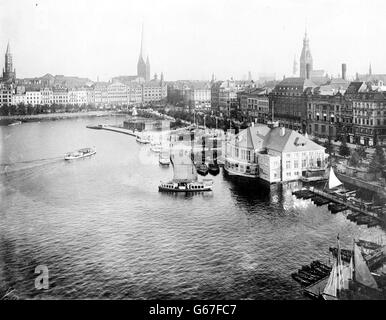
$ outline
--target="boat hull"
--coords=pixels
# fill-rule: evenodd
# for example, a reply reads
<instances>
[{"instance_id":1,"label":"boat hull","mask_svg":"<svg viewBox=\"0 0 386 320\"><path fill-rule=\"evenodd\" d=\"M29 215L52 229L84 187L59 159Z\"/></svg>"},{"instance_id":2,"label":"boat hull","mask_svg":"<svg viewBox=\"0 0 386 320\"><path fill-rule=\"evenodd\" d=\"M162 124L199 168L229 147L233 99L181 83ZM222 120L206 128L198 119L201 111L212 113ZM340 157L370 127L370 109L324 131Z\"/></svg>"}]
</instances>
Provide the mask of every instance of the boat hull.
<instances>
[{"instance_id":1,"label":"boat hull","mask_svg":"<svg viewBox=\"0 0 386 320\"><path fill-rule=\"evenodd\" d=\"M84 158L89 157L97 153L95 151L84 155L83 155L72 157L74 156L65 156L64 158L66 161L80 159L80 158Z\"/></svg>"}]
</instances>

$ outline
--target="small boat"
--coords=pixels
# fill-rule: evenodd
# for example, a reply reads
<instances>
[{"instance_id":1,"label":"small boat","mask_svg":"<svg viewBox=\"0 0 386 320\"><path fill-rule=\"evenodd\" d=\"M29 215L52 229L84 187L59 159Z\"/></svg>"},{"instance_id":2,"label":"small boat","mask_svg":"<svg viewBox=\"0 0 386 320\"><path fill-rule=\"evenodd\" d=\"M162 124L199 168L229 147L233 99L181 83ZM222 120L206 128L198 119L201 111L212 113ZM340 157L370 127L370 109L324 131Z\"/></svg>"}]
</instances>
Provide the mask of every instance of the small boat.
<instances>
[{"instance_id":1,"label":"small boat","mask_svg":"<svg viewBox=\"0 0 386 320\"><path fill-rule=\"evenodd\" d=\"M150 149L152 152L159 153L161 152L161 144L151 144Z\"/></svg>"},{"instance_id":2,"label":"small boat","mask_svg":"<svg viewBox=\"0 0 386 320\"><path fill-rule=\"evenodd\" d=\"M216 163L209 163L208 168L210 174L215 176L216 175L220 172L220 169L218 164Z\"/></svg>"},{"instance_id":3,"label":"small boat","mask_svg":"<svg viewBox=\"0 0 386 320\"><path fill-rule=\"evenodd\" d=\"M182 181L178 182L176 181L172 181L165 183L160 182L162 183L159 185L159 191L168 192L197 192L212 191L212 187L213 185L212 180L208 180L204 179L203 181Z\"/></svg>"},{"instance_id":4,"label":"small boat","mask_svg":"<svg viewBox=\"0 0 386 320\"><path fill-rule=\"evenodd\" d=\"M8 124L8 126L13 126L22 124L22 122L21 121L18 121Z\"/></svg>"},{"instance_id":5,"label":"small boat","mask_svg":"<svg viewBox=\"0 0 386 320\"><path fill-rule=\"evenodd\" d=\"M94 155L96 152L95 148L84 148L73 152L67 153L64 157L65 160L71 160L88 157Z\"/></svg>"},{"instance_id":6,"label":"small boat","mask_svg":"<svg viewBox=\"0 0 386 320\"><path fill-rule=\"evenodd\" d=\"M170 153L165 151L162 151L162 149L159 155L159 164L163 165L164 166L169 166L170 164Z\"/></svg>"},{"instance_id":7,"label":"small boat","mask_svg":"<svg viewBox=\"0 0 386 320\"><path fill-rule=\"evenodd\" d=\"M204 163L200 163L196 165L196 167L197 173L204 176L208 174L209 170L207 165Z\"/></svg>"},{"instance_id":8,"label":"small boat","mask_svg":"<svg viewBox=\"0 0 386 320\"><path fill-rule=\"evenodd\" d=\"M142 134L138 135L137 136L136 141L142 144L149 144L150 142L150 138L149 136L145 136Z\"/></svg>"}]
</instances>

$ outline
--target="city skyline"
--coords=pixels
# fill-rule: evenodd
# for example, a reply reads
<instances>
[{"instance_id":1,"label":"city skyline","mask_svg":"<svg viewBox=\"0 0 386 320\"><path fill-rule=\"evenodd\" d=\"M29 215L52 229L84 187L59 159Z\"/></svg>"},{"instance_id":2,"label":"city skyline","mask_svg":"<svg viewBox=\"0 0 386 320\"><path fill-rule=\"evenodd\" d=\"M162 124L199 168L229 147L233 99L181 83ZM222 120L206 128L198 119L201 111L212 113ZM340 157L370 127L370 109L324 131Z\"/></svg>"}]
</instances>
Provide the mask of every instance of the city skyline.
<instances>
[{"instance_id":1,"label":"city skyline","mask_svg":"<svg viewBox=\"0 0 386 320\"><path fill-rule=\"evenodd\" d=\"M375 0L374 5L378 10L370 17L362 13L368 9L363 1L342 1L338 3L328 0L309 3L302 0L267 4L259 1L238 3L231 1L222 4L199 1L184 1L184 6L178 6L178 2L170 0L159 3L148 0L143 3L115 1L110 3L83 1L79 3L72 1L37 1L23 0L24 4L9 2L0 4L1 13L0 52L5 53L8 40L12 49L14 67L18 70L18 77L38 77L48 73L70 75L106 81L115 76L136 74L136 66L141 43L141 29L144 22L146 31L146 46L152 65L152 77L163 72L166 80L190 79L209 80L214 72L217 79L245 79L250 71L255 80L259 74L275 73L277 79L292 76L293 56L300 56L306 26L315 69L323 69L329 74L338 77L342 63L346 63L348 78L353 78L356 73L368 73L370 62L374 73L386 73L382 60L385 53L378 37L386 27L376 23L381 17L383 3ZM331 48L328 55L322 55L326 47ZM226 23L232 19L237 23Z\"/></svg>"}]
</instances>

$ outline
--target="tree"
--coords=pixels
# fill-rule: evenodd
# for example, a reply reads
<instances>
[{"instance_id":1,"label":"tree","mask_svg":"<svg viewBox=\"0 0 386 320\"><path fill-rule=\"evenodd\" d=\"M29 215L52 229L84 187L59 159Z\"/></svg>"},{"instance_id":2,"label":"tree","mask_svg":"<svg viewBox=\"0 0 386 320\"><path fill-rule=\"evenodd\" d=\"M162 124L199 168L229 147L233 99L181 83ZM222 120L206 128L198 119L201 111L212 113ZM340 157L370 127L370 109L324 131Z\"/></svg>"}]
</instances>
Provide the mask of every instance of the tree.
<instances>
[{"instance_id":1,"label":"tree","mask_svg":"<svg viewBox=\"0 0 386 320\"><path fill-rule=\"evenodd\" d=\"M354 167L358 167L360 165L361 161L360 157L357 151L354 150L352 153L348 163L349 163L350 166Z\"/></svg>"},{"instance_id":2,"label":"tree","mask_svg":"<svg viewBox=\"0 0 386 320\"><path fill-rule=\"evenodd\" d=\"M375 173L375 174L380 172L383 173L383 169L386 163L385 157L384 154L383 149L382 147L378 145L376 148L369 166L369 173Z\"/></svg>"},{"instance_id":3,"label":"tree","mask_svg":"<svg viewBox=\"0 0 386 320\"><path fill-rule=\"evenodd\" d=\"M364 159L366 159L367 156L366 149L364 146L357 146L356 150L355 150L359 157L361 163Z\"/></svg>"},{"instance_id":4,"label":"tree","mask_svg":"<svg viewBox=\"0 0 386 320\"><path fill-rule=\"evenodd\" d=\"M333 147L330 136L328 138L323 145L326 149L325 152L329 154L331 154L333 151Z\"/></svg>"},{"instance_id":5,"label":"tree","mask_svg":"<svg viewBox=\"0 0 386 320\"><path fill-rule=\"evenodd\" d=\"M346 157L350 155L350 150L348 146L347 147L347 142L345 137L343 135L342 140L342 142L339 149L339 154L344 157Z\"/></svg>"}]
</instances>

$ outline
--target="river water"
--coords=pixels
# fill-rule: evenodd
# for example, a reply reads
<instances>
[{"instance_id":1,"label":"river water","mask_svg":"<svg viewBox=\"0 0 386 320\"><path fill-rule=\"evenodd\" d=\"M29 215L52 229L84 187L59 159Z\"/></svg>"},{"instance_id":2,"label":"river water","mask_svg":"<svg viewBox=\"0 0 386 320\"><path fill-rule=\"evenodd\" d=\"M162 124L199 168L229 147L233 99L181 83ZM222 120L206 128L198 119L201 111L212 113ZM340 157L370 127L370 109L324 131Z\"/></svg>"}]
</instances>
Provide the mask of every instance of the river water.
<instances>
[{"instance_id":1,"label":"river water","mask_svg":"<svg viewBox=\"0 0 386 320\"><path fill-rule=\"evenodd\" d=\"M107 117L40 122L0 127L0 290L13 289L20 298L107 299L193 299L304 299L300 287L289 275L314 259L329 260L328 247L334 245L338 233L343 246L350 247L353 237L374 240L385 233L380 229L356 225L345 218L346 213L331 214L326 206L317 207L309 200L297 200L290 192L297 184L267 186L258 182L251 183L230 178L221 173L214 178L214 190L210 193L189 196L159 193L157 186L161 180L166 181L172 177L172 168L161 168L158 164L158 156L152 153L149 146L137 144L134 137L108 131L87 129L86 126L100 123L121 124L123 117ZM63 153L87 146L96 146L97 154L90 158L69 162L63 160ZM49 289L35 289L35 268L39 265L47 266L49 273Z\"/></svg>"}]
</instances>

